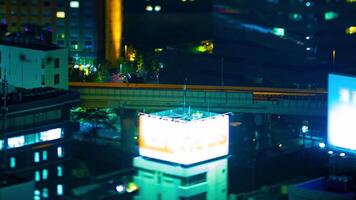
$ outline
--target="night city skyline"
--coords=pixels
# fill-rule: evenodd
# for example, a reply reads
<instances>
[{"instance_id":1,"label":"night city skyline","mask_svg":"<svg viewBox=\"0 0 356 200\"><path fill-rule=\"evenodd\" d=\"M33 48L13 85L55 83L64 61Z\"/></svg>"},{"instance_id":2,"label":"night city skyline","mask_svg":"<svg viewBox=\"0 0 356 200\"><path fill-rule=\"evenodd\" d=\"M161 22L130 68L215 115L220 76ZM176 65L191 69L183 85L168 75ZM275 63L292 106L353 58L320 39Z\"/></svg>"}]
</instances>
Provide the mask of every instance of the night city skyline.
<instances>
[{"instance_id":1,"label":"night city skyline","mask_svg":"<svg viewBox=\"0 0 356 200\"><path fill-rule=\"evenodd\" d=\"M134 200L279 200L356 199L356 129L353 120L356 116L356 0L0 0L0 130L0 200L44 200L48 199L89 200L109 200L113 199Z\"/></svg>"}]
</instances>

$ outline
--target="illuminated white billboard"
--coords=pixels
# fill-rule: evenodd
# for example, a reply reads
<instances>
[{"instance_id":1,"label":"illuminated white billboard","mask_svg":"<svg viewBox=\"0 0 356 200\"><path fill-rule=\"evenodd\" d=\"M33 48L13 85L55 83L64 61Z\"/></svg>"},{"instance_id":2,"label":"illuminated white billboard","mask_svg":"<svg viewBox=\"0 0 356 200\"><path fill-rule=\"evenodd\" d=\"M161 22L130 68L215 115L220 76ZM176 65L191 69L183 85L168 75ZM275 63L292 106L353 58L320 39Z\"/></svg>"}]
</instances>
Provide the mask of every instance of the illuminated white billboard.
<instances>
[{"instance_id":1,"label":"illuminated white billboard","mask_svg":"<svg viewBox=\"0 0 356 200\"><path fill-rule=\"evenodd\" d=\"M181 164L187 165L196 163L214 158L220 157L228 154L229 134L229 115L216 115L212 117L186 121L184 120L178 120L167 117L160 117L146 114L140 115L139 140L139 155L153 158Z\"/></svg>"},{"instance_id":2,"label":"illuminated white billboard","mask_svg":"<svg viewBox=\"0 0 356 200\"><path fill-rule=\"evenodd\" d=\"M352 151L356 153L356 78L341 75L329 74L328 81L328 141L331 146L348 150Z\"/></svg>"}]
</instances>

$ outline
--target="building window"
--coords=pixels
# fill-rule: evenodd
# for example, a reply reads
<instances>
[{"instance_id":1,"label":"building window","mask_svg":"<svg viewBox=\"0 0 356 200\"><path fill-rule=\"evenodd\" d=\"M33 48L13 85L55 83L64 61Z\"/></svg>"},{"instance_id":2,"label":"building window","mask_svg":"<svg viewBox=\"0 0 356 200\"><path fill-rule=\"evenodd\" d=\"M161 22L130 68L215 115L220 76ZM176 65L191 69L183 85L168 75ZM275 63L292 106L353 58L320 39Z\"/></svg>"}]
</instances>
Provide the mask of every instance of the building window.
<instances>
[{"instance_id":1,"label":"building window","mask_svg":"<svg viewBox=\"0 0 356 200\"><path fill-rule=\"evenodd\" d=\"M40 198L41 194L40 190L35 190L34 193L34 200L40 200L41 198L41 196Z\"/></svg>"},{"instance_id":2,"label":"building window","mask_svg":"<svg viewBox=\"0 0 356 200\"><path fill-rule=\"evenodd\" d=\"M8 146L9 149L16 148L29 145L35 144L48 141L56 140L62 138L63 138L64 134L62 129L60 128L54 128L56 129L51 129L44 131L32 134L28 134L24 136L15 136L17 137L8 138L7 142ZM46 113L37 113L41 115L36 115L35 114L36 118L40 118L40 116ZM57 114L59 119L60 113L58 110ZM20 118L19 121L20 119L22 120L24 118ZM51 110L50 112L46 112L48 113L52 112ZM49 118L45 118L43 119L47 119Z\"/></svg>"},{"instance_id":3,"label":"building window","mask_svg":"<svg viewBox=\"0 0 356 200\"><path fill-rule=\"evenodd\" d=\"M45 77L42 73L41 78L41 85L45 85Z\"/></svg>"},{"instance_id":4,"label":"building window","mask_svg":"<svg viewBox=\"0 0 356 200\"><path fill-rule=\"evenodd\" d=\"M62 184L58 184L57 187L57 194L58 196L62 196L63 194L63 185Z\"/></svg>"},{"instance_id":5,"label":"building window","mask_svg":"<svg viewBox=\"0 0 356 200\"><path fill-rule=\"evenodd\" d=\"M57 156L60 158L64 157L64 155L63 148L61 147L57 147Z\"/></svg>"},{"instance_id":6,"label":"building window","mask_svg":"<svg viewBox=\"0 0 356 200\"><path fill-rule=\"evenodd\" d=\"M182 186L189 186L204 182L208 181L207 180L206 177L206 173L202 173L200 174L199 174L187 177L182 179Z\"/></svg>"},{"instance_id":7,"label":"building window","mask_svg":"<svg viewBox=\"0 0 356 200\"><path fill-rule=\"evenodd\" d=\"M10 168L15 168L16 166L16 158L15 157L11 157L10 160Z\"/></svg>"},{"instance_id":8,"label":"building window","mask_svg":"<svg viewBox=\"0 0 356 200\"><path fill-rule=\"evenodd\" d=\"M40 162L40 153L38 152L34 152L34 162L36 163Z\"/></svg>"},{"instance_id":9,"label":"building window","mask_svg":"<svg viewBox=\"0 0 356 200\"><path fill-rule=\"evenodd\" d=\"M63 11L57 11L56 13L56 17L59 18L65 18L65 12Z\"/></svg>"},{"instance_id":10,"label":"building window","mask_svg":"<svg viewBox=\"0 0 356 200\"><path fill-rule=\"evenodd\" d=\"M39 171L35 171L34 177L35 175L34 179L37 183L38 182L41 180L40 173Z\"/></svg>"},{"instance_id":11,"label":"building window","mask_svg":"<svg viewBox=\"0 0 356 200\"><path fill-rule=\"evenodd\" d=\"M48 188L43 188L42 191L42 197L45 199L49 198L49 193Z\"/></svg>"},{"instance_id":12,"label":"building window","mask_svg":"<svg viewBox=\"0 0 356 200\"><path fill-rule=\"evenodd\" d=\"M60 65L59 60L57 57L54 61L54 66L55 68L59 68L59 63Z\"/></svg>"},{"instance_id":13,"label":"building window","mask_svg":"<svg viewBox=\"0 0 356 200\"><path fill-rule=\"evenodd\" d=\"M42 153L42 160L45 161L47 160L47 152L45 149Z\"/></svg>"},{"instance_id":14,"label":"building window","mask_svg":"<svg viewBox=\"0 0 356 200\"><path fill-rule=\"evenodd\" d=\"M58 177L62 177L63 175L63 170L62 166L57 166L57 175Z\"/></svg>"},{"instance_id":15,"label":"building window","mask_svg":"<svg viewBox=\"0 0 356 200\"><path fill-rule=\"evenodd\" d=\"M42 178L43 180L47 180L48 178L48 170L47 169L43 169L42 172Z\"/></svg>"},{"instance_id":16,"label":"building window","mask_svg":"<svg viewBox=\"0 0 356 200\"><path fill-rule=\"evenodd\" d=\"M60 83L59 74L55 74L54 77L54 84L59 84Z\"/></svg>"},{"instance_id":17,"label":"building window","mask_svg":"<svg viewBox=\"0 0 356 200\"><path fill-rule=\"evenodd\" d=\"M198 194L188 197L180 197L179 200L206 200L207 198L207 193L205 192L203 193Z\"/></svg>"},{"instance_id":18,"label":"building window","mask_svg":"<svg viewBox=\"0 0 356 200\"><path fill-rule=\"evenodd\" d=\"M73 8L79 8L79 1L70 1L70 7Z\"/></svg>"}]
</instances>

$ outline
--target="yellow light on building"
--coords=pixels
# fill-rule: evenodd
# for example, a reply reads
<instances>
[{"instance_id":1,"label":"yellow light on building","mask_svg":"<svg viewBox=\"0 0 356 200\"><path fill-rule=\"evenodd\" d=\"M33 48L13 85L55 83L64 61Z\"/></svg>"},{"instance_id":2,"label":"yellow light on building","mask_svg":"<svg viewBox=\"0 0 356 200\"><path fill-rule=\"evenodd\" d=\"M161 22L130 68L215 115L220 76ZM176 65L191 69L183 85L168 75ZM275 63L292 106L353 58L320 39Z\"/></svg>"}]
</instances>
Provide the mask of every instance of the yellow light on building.
<instances>
[{"instance_id":1,"label":"yellow light on building","mask_svg":"<svg viewBox=\"0 0 356 200\"><path fill-rule=\"evenodd\" d=\"M65 18L65 12L63 11L57 11L56 13L56 17L59 18Z\"/></svg>"},{"instance_id":2,"label":"yellow light on building","mask_svg":"<svg viewBox=\"0 0 356 200\"><path fill-rule=\"evenodd\" d=\"M122 14L122 0L106 0L106 10L107 8L106 17L106 27L108 27L106 30L106 59L113 65L116 63L120 56L121 51L122 29L122 23L123 19Z\"/></svg>"},{"instance_id":3,"label":"yellow light on building","mask_svg":"<svg viewBox=\"0 0 356 200\"><path fill-rule=\"evenodd\" d=\"M345 2L352 3L356 2L356 0L345 0L347 1Z\"/></svg>"},{"instance_id":4,"label":"yellow light on building","mask_svg":"<svg viewBox=\"0 0 356 200\"><path fill-rule=\"evenodd\" d=\"M355 34L356 32L356 26L351 26L349 27L345 30L346 34L350 34L348 35L352 34Z\"/></svg>"}]
</instances>

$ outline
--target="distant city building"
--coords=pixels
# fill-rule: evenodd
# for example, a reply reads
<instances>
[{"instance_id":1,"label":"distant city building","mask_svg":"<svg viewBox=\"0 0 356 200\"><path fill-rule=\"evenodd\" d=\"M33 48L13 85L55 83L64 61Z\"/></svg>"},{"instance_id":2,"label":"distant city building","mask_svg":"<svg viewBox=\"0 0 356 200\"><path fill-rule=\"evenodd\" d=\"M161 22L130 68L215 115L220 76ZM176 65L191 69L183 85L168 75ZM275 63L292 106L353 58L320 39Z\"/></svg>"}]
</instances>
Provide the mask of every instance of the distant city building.
<instances>
[{"instance_id":1,"label":"distant city building","mask_svg":"<svg viewBox=\"0 0 356 200\"><path fill-rule=\"evenodd\" d=\"M134 182L139 186L139 193L135 199L138 200L154 199L169 200L195 199L218 200L226 200L228 195L228 186L227 181L228 173L227 158L223 158L192 166L186 167L178 166L174 164L166 163L140 157L135 157L133 163L133 165L138 169L137 174L134 178Z\"/></svg>"},{"instance_id":2,"label":"distant city building","mask_svg":"<svg viewBox=\"0 0 356 200\"><path fill-rule=\"evenodd\" d=\"M68 50L66 49L59 48L53 45L44 45L40 43L33 43L33 41L27 41L26 39L15 37L7 41L0 43L0 78L4 79L5 75L9 83L17 87L26 88L47 87L51 87L64 89L68 89ZM24 41L17 41L22 40Z\"/></svg>"},{"instance_id":3,"label":"distant city building","mask_svg":"<svg viewBox=\"0 0 356 200\"><path fill-rule=\"evenodd\" d=\"M105 2L101 0L58 0L55 2L56 10L55 15L56 19L55 24L52 24L54 32L52 41L62 47L68 47L71 57L75 57L102 58L104 55L104 16L104 6Z\"/></svg>"},{"instance_id":4,"label":"distant city building","mask_svg":"<svg viewBox=\"0 0 356 200\"><path fill-rule=\"evenodd\" d=\"M130 0L126 1L123 1L124 9L124 36L123 41L125 44L132 45L137 48L156 48L179 43L190 42L198 40L205 40L211 38L213 32L211 6L212 0L152 0L148 1L136 0Z\"/></svg>"},{"instance_id":5,"label":"distant city building","mask_svg":"<svg viewBox=\"0 0 356 200\"><path fill-rule=\"evenodd\" d=\"M2 22L8 25L8 31L12 33L22 31L27 24L33 24L41 26L52 32L52 42L59 45L61 47L67 47L71 57L85 57L92 58L103 57L104 47L104 24L103 20L104 12L104 2L99 0L45 0L28 1L20 0L11 0L13 1L0 0L0 18Z\"/></svg>"},{"instance_id":6,"label":"distant city building","mask_svg":"<svg viewBox=\"0 0 356 200\"><path fill-rule=\"evenodd\" d=\"M64 177L69 178L69 172L66 168L70 155L69 144L72 132L77 128L70 120L70 109L79 103L80 99L78 93L51 88L36 88L34 89L18 89L18 91L8 93L7 103L0 116L1 121L0 148L0 158L2 165L1 172L8 175L14 175L32 180L36 183L35 189L32 193L32 199L56 199L63 196L66 191L64 187ZM0 101L1 107L5 106L4 102Z\"/></svg>"},{"instance_id":7,"label":"distant city building","mask_svg":"<svg viewBox=\"0 0 356 200\"><path fill-rule=\"evenodd\" d=\"M356 40L354 36L355 31L354 27L356 4L350 1L340 0L332 1L328 0L322 1L294 0L244 0L238 1L218 0L214 2L215 47L214 52L217 56L224 57L227 68L232 64L236 66L235 71L242 70L244 76L250 79L261 80L264 84L276 85L287 82L296 83L296 87L316 83L326 84L326 75L328 71L349 72L355 72L352 67L356 60L352 53L356 48L353 44ZM248 68L253 69L254 73L246 72ZM278 79L283 81L277 84Z\"/></svg>"}]
</instances>

